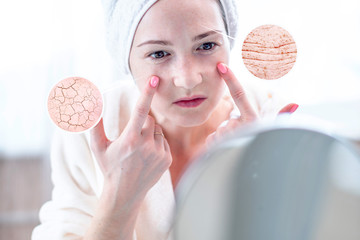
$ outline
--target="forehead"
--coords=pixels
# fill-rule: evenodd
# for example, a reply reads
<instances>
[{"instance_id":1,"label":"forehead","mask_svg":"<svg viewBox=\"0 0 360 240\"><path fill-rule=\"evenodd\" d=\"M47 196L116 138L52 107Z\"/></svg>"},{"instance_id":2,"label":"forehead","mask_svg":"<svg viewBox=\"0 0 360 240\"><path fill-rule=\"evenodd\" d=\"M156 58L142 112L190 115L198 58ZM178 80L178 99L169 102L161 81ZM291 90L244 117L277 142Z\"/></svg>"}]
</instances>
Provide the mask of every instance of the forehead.
<instances>
[{"instance_id":1,"label":"forehead","mask_svg":"<svg viewBox=\"0 0 360 240\"><path fill-rule=\"evenodd\" d=\"M225 28L221 14L220 7L216 0L160 0L149 9L143 17L139 24L135 35L134 42L150 38L168 38L175 35L179 35L179 32L195 35L204 32L209 31L209 29L224 30Z\"/></svg>"}]
</instances>

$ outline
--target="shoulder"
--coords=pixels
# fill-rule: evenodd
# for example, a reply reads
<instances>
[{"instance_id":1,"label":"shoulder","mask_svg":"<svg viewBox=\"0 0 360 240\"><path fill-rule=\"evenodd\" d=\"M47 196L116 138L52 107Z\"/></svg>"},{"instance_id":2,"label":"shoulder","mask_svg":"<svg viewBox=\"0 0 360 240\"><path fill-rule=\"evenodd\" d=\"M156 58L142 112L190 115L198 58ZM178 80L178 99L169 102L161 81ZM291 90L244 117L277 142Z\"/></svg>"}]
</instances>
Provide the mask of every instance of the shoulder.
<instances>
[{"instance_id":1,"label":"shoulder","mask_svg":"<svg viewBox=\"0 0 360 240\"><path fill-rule=\"evenodd\" d=\"M137 87L132 79L127 79L125 80L116 82L116 83L103 93L104 103L104 110L103 114L104 126L107 137L111 140L117 138L125 127L130 117L132 111L135 106L137 100L139 96L139 92Z\"/></svg>"}]
</instances>

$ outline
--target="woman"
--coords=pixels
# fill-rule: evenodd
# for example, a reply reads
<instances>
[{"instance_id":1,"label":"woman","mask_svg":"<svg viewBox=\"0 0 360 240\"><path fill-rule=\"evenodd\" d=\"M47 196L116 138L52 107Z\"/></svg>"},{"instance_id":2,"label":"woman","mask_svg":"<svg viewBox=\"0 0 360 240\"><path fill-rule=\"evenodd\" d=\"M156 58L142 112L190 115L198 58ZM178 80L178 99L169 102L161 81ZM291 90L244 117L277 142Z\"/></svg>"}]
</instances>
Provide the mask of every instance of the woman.
<instances>
[{"instance_id":1,"label":"woman","mask_svg":"<svg viewBox=\"0 0 360 240\"><path fill-rule=\"evenodd\" d=\"M119 0L118 4L107 8L110 17L109 26L110 46L118 62L122 64L126 72L131 73L140 93L129 84L124 83L105 96L105 111L103 119L88 135L73 135L63 134L55 139L52 154L52 176L54 184L53 199L42 207L40 217L42 224L34 230L32 239L148 239L167 239L170 231L175 201L173 191L185 167L206 145L206 141L211 141L245 122L255 120L257 115L250 105L240 84L227 66L232 40L227 35L234 36L236 28L235 2L230 0L195 0L126 1L127 5ZM218 127L238 109L242 115L235 119L231 119L225 127ZM224 95L227 86L234 101ZM124 35L123 30L129 33Z\"/></svg>"}]
</instances>

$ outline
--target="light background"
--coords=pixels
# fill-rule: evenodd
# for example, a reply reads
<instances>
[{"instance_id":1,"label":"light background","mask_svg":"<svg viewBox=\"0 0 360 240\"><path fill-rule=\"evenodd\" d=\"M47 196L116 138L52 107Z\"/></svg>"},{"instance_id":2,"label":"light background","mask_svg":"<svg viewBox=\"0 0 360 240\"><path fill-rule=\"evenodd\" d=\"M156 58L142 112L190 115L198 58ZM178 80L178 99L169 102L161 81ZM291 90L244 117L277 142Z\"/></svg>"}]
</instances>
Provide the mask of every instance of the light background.
<instances>
[{"instance_id":1,"label":"light background","mask_svg":"<svg viewBox=\"0 0 360 240\"><path fill-rule=\"evenodd\" d=\"M231 65L241 81L249 82L259 88L269 90L292 102L298 103L300 107L310 105L316 106L321 103L333 103L331 108L327 106L323 110L315 108L312 111L330 120L347 125L360 136L360 130L355 121L349 122L349 118L360 119L359 101L360 95L360 1L354 0L331 1L325 0L308 0L298 1L276 0L270 1L260 0L240 1L240 25L237 46L234 50ZM69 76L82 76L94 82L103 90L110 88L113 74L110 59L105 48L103 19L101 2L96 0L36 0L32 1L21 0L17 1L1 1L0 6L0 85L0 154L15 155L26 153L36 153L48 150L49 138L54 128L47 115L46 102L48 92L55 83ZM288 30L295 40L298 48L297 62L289 74L279 80L271 81L260 80L251 75L244 66L241 59L241 45L247 34L254 28L264 24L276 24Z\"/></svg>"},{"instance_id":2,"label":"light background","mask_svg":"<svg viewBox=\"0 0 360 240\"><path fill-rule=\"evenodd\" d=\"M279 96L290 102L297 102L300 106L296 113L312 114L335 125L341 134L354 140L360 141L360 0L270 0L249 0L240 2L239 32L237 45L233 51L231 66L240 81L254 90ZM55 128L47 114L46 104L49 91L56 82L70 76L80 76L91 80L103 91L110 89L116 79L112 69L111 62L105 47L102 7L100 0L18 0L16 1L0 1L0 155L5 159L25 159L41 155L47 161L51 142L50 138ZM296 41L298 52L296 65L288 74L279 80L269 81L258 79L248 72L241 59L241 48L242 42L250 31L263 24L276 24L286 29ZM355 192L360 190L359 169L355 165L341 167L342 185ZM31 215L36 217L37 212Z\"/></svg>"}]
</instances>

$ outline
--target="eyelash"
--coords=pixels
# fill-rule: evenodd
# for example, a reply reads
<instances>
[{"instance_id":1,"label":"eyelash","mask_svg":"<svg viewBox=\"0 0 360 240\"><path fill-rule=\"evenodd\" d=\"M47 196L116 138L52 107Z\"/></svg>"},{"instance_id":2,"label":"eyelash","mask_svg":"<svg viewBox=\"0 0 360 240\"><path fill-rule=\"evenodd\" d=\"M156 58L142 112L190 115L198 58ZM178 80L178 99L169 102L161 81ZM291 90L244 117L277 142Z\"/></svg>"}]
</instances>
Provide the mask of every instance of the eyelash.
<instances>
[{"instance_id":1,"label":"eyelash","mask_svg":"<svg viewBox=\"0 0 360 240\"><path fill-rule=\"evenodd\" d=\"M148 57L153 58L151 59L155 61L160 60L165 57L171 54L165 51L156 51L148 55ZM213 50L214 48L215 47L219 45L214 42L208 42L204 43L198 48L196 49L198 50L206 52L209 52ZM211 48L209 49L199 49L202 47L204 47L204 45L208 45L209 43L211 46ZM156 57L156 55L159 55L157 54L161 54L161 57Z\"/></svg>"},{"instance_id":2,"label":"eyelash","mask_svg":"<svg viewBox=\"0 0 360 240\"><path fill-rule=\"evenodd\" d=\"M150 54L149 53L149 57L150 57L155 60L160 59L168 55L169 55L169 53L165 51L158 51L154 52ZM160 52L163 56L161 57L155 57L156 54L160 54Z\"/></svg>"},{"instance_id":3,"label":"eyelash","mask_svg":"<svg viewBox=\"0 0 360 240\"><path fill-rule=\"evenodd\" d=\"M205 42L207 43L203 43L198 49L203 46L207 44L211 44L211 48L207 50L203 49L203 51L209 51L213 50L214 47L219 45L214 42Z\"/></svg>"}]
</instances>

